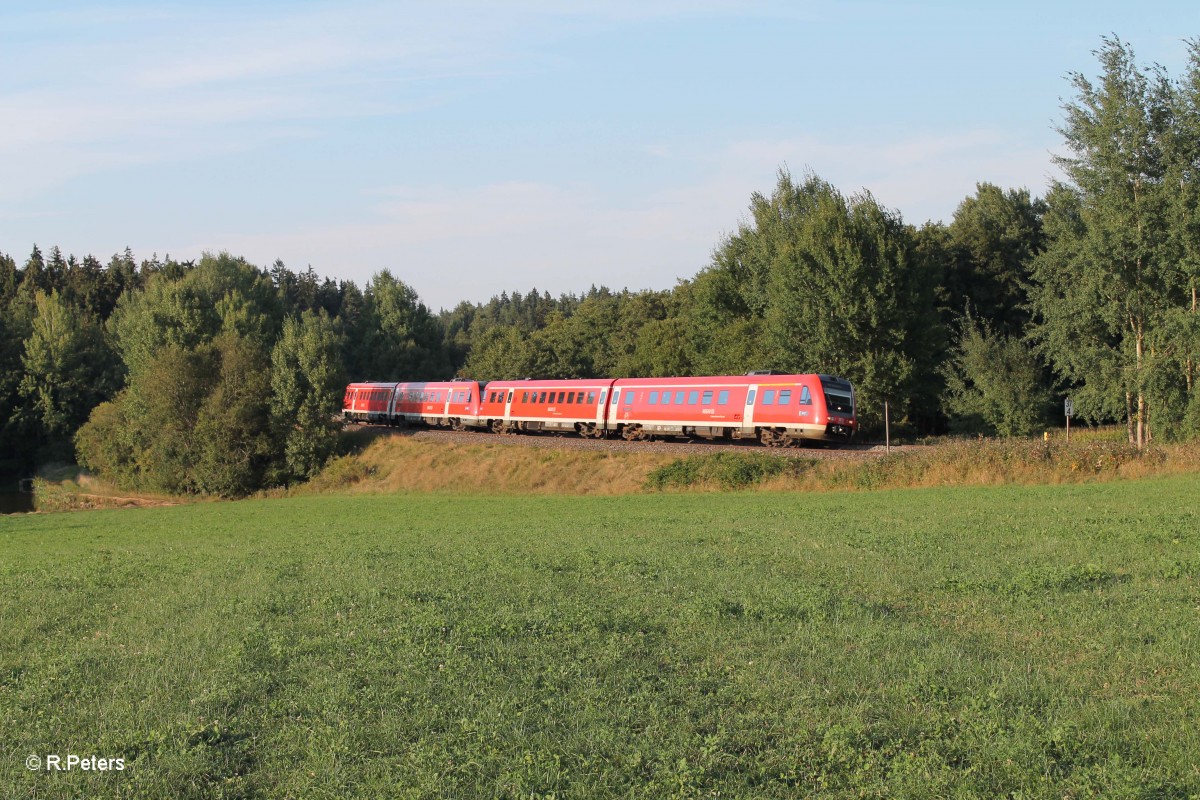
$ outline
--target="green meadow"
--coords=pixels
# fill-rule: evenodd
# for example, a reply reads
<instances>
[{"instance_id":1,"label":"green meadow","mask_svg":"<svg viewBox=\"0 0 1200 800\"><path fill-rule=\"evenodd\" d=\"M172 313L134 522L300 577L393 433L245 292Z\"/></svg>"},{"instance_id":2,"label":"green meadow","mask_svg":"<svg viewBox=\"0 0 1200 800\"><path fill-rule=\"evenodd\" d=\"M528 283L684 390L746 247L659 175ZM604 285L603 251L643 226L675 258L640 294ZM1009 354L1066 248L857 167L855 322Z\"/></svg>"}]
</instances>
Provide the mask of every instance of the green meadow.
<instances>
[{"instance_id":1,"label":"green meadow","mask_svg":"<svg viewBox=\"0 0 1200 800\"><path fill-rule=\"evenodd\" d=\"M820 493L653 494L613 497L399 495L325 496L0 518L0 796L164 798L1015 797L1195 798L1200 790L1200 480L1179 476L1098 484ZM122 759L122 771L46 770L48 755Z\"/></svg>"}]
</instances>

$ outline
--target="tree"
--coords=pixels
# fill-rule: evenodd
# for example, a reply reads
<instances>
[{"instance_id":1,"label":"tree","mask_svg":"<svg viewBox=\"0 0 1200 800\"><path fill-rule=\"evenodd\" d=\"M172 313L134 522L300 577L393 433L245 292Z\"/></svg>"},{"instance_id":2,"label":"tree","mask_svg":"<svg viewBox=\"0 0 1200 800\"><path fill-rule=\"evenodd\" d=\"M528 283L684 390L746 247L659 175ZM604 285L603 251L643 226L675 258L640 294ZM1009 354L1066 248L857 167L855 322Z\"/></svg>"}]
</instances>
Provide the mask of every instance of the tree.
<instances>
[{"instance_id":1,"label":"tree","mask_svg":"<svg viewBox=\"0 0 1200 800\"><path fill-rule=\"evenodd\" d=\"M1033 199L1027 189L1005 191L989 183L977 184L976 195L965 199L959 206L949 227L950 260L945 278L950 308L960 315L968 303L976 318L987 323L990 328L1003 335L1021 335L1029 321L1027 289L1033 257L1044 248L1041 217L1045 210L1045 202Z\"/></svg>"},{"instance_id":2,"label":"tree","mask_svg":"<svg viewBox=\"0 0 1200 800\"><path fill-rule=\"evenodd\" d=\"M346 377L340 361L342 337L337 324L322 309L318 314L307 310L299 317L285 319L282 334L272 350L271 386L272 390L271 410L272 426L276 440L282 450L281 478L284 482L308 478L315 474L335 450L340 423L337 417Z\"/></svg>"},{"instance_id":3,"label":"tree","mask_svg":"<svg viewBox=\"0 0 1200 800\"><path fill-rule=\"evenodd\" d=\"M270 370L266 354L256 343L231 331L190 349L173 343L160 349L142 369L132 375L130 385L111 403L99 405L74 439L80 463L121 484L142 490L226 496L244 495L264 485L274 451L269 426Z\"/></svg>"},{"instance_id":4,"label":"tree","mask_svg":"<svg viewBox=\"0 0 1200 800\"><path fill-rule=\"evenodd\" d=\"M723 359L700 353L696 363L735 373L754 368L775 368L788 371L836 373L853 381L860 395L860 416L869 426L880 421L882 401L890 398L894 407L911 414L924 406L936 406L936 393L921 392L922 380L934 372L933 354L938 353L943 332L938 324L929 265L914 247L914 232L867 194L847 198L812 174L798 185L782 170L772 196L754 195L751 204L752 224L744 225L715 252L713 266L695 280L696 315L715 332L708 339L726 351Z\"/></svg>"},{"instance_id":5,"label":"tree","mask_svg":"<svg viewBox=\"0 0 1200 800\"><path fill-rule=\"evenodd\" d=\"M251 339L260 347L268 349L276 337L282 321L282 306L269 276L239 258L224 253L217 255L205 254L194 269L179 269L179 277L172 277L173 271L165 269L152 273L143 290L124 294L118 302L110 323L116 337L118 349L130 372L135 374L141 371L162 348L173 344L188 350L210 341L223 332L232 332Z\"/></svg>"},{"instance_id":6,"label":"tree","mask_svg":"<svg viewBox=\"0 0 1200 800\"><path fill-rule=\"evenodd\" d=\"M209 388L199 408L193 430L198 445L197 456L190 477L198 493L230 497L245 495L266 485L273 467L273 456L277 449L271 435L270 412L271 370L267 351L254 339L225 331L209 346L217 366L215 374L209 376Z\"/></svg>"},{"instance_id":7,"label":"tree","mask_svg":"<svg viewBox=\"0 0 1200 800\"><path fill-rule=\"evenodd\" d=\"M1184 407L1182 433L1189 435L1200 434L1200 305L1200 39L1188 42L1189 55L1187 72L1179 84L1174 96L1172 136L1164 143L1168 158L1168 174L1165 182L1169 196L1169 223L1173 246L1178 255L1183 287L1183 301L1169 311L1167 335L1178 347L1177 368L1182 371L1182 400L1173 404L1175 408Z\"/></svg>"},{"instance_id":8,"label":"tree","mask_svg":"<svg viewBox=\"0 0 1200 800\"><path fill-rule=\"evenodd\" d=\"M994 433L1004 436L1027 436L1038 430L1046 419L1050 398L1041 367L1034 354L1019 338L993 332L987 320L976 320L969 312L964 315L957 344L942 371L946 381L945 406L950 416L951 430Z\"/></svg>"},{"instance_id":9,"label":"tree","mask_svg":"<svg viewBox=\"0 0 1200 800\"><path fill-rule=\"evenodd\" d=\"M415 291L386 270L374 276L365 295L368 320L362 342L366 372L376 380L427 379L449 373L449 365L442 346L442 334L436 319L419 299Z\"/></svg>"},{"instance_id":10,"label":"tree","mask_svg":"<svg viewBox=\"0 0 1200 800\"><path fill-rule=\"evenodd\" d=\"M1051 193L1048 247L1034 262L1033 306L1041 320L1033 336L1043 352L1068 381L1084 389L1080 414L1094 418L1110 414L1123 398L1130 440L1141 448L1147 440L1147 403L1156 372L1172 348L1164 324L1171 306L1178 304L1181 283L1180 260L1170 238L1167 155L1162 147L1171 137L1172 91L1161 69L1139 70L1130 47L1116 39L1106 39L1097 54L1103 73L1097 86L1078 72L1070 78L1077 97L1065 104L1066 120L1060 130L1072 155L1056 158L1070 181Z\"/></svg>"},{"instance_id":11,"label":"tree","mask_svg":"<svg viewBox=\"0 0 1200 800\"><path fill-rule=\"evenodd\" d=\"M529 338L515 326L505 325L490 328L477 339L459 374L481 380L514 379L529 376L543 377L535 372L533 366L533 354Z\"/></svg>"},{"instance_id":12,"label":"tree","mask_svg":"<svg viewBox=\"0 0 1200 800\"><path fill-rule=\"evenodd\" d=\"M48 294L38 291L35 296L35 311L30 334L24 343L19 393L24 402L23 413L27 422L26 428L44 448L49 448L47 455L62 458L69 457L69 441L92 408L115 392L118 375L114 369L114 360L104 341L102 332L91 316L67 304L55 290Z\"/></svg>"}]
</instances>

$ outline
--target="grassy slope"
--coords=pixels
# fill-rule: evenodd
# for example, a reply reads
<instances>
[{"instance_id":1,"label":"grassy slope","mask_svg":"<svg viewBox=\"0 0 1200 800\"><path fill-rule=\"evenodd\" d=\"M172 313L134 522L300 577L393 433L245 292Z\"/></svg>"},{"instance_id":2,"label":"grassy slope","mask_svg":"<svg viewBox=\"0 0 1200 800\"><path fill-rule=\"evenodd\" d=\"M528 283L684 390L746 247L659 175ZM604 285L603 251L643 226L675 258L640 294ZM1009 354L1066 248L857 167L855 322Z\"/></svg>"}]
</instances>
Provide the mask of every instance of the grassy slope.
<instances>
[{"instance_id":1,"label":"grassy slope","mask_svg":"<svg viewBox=\"0 0 1200 800\"><path fill-rule=\"evenodd\" d=\"M659 495L610 498L403 496L319 497L0 519L0 796L162 797L531 796L994 796L1055 797L1087 795L1185 797L1200 793L1200 669L1196 628L1200 555L1194 477L1098 485L797 495ZM31 752L125 757L130 767L120 774L34 774L21 765Z\"/></svg>"}]
</instances>

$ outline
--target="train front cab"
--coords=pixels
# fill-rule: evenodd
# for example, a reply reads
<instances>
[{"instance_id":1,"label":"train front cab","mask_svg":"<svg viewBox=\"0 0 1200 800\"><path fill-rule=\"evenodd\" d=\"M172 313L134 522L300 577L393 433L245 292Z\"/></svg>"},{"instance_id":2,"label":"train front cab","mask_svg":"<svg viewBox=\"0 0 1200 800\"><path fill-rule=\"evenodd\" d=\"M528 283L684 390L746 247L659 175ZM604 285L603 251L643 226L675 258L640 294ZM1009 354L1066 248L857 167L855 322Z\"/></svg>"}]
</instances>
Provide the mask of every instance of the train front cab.
<instances>
[{"instance_id":1,"label":"train front cab","mask_svg":"<svg viewBox=\"0 0 1200 800\"><path fill-rule=\"evenodd\" d=\"M800 444L806 441L836 443L851 441L856 429L853 388L848 381L834 376L813 374L789 375L774 373L751 373L748 377L749 383L742 426L736 438L756 437L767 446Z\"/></svg>"},{"instance_id":2,"label":"train front cab","mask_svg":"<svg viewBox=\"0 0 1200 800\"><path fill-rule=\"evenodd\" d=\"M825 440L836 442L848 442L853 438L857 428L855 394L851 383L843 378L827 375L819 375L825 406Z\"/></svg>"}]
</instances>

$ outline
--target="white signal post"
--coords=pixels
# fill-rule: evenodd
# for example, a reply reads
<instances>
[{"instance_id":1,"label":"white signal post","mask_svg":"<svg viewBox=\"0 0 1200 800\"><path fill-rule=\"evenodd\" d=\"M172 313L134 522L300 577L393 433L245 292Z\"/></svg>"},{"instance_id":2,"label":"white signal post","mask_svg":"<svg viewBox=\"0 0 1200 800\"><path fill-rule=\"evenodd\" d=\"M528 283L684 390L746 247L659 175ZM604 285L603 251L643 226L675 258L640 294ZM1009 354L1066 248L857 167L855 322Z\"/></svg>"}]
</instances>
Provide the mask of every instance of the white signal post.
<instances>
[{"instance_id":1,"label":"white signal post","mask_svg":"<svg viewBox=\"0 0 1200 800\"><path fill-rule=\"evenodd\" d=\"M1074 407L1072 399L1069 396L1064 399L1064 412L1066 420L1066 441L1069 445L1070 429L1070 422L1074 411Z\"/></svg>"}]
</instances>

